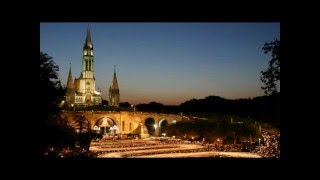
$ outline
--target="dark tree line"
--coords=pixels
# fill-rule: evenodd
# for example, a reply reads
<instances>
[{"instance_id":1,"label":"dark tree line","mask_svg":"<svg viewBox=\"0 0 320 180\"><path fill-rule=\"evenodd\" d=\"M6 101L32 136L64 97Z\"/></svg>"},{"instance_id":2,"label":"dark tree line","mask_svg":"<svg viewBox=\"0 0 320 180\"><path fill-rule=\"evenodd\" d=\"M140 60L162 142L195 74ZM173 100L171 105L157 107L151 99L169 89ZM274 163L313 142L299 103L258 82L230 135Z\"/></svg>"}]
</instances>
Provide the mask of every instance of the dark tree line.
<instances>
[{"instance_id":1,"label":"dark tree line","mask_svg":"<svg viewBox=\"0 0 320 180\"><path fill-rule=\"evenodd\" d=\"M142 111L154 112L165 113L176 113L180 112L179 108L176 107L178 106L170 105L164 105L160 103L155 102L151 102L148 104L140 104L136 105L137 110Z\"/></svg>"},{"instance_id":2,"label":"dark tree line","mask_svg":"<svg viewBox=\"0 0 320 180\"><path fill-rule=\"evenodd\" d=\"M259 121L267 122L272 124L276 127L280 127L280 93L275 93L275 94L267 96L256 97L251 99L240 99L232 100L223 98L216 96L209 96L203 99L192 99L181 104L177 106L167 106L159 103L153 102L146 104L140 104L136 106L139 111L157 112L170 113L176 113L183 112L185 113L200 112L230 114L248 117L248 116L256 119Z\"/></svg>"},{"instance_id":3,"label":"dark tree line","mask_svg":"<svg viewBox=\"0 0 320 180\"><path fill-rule=\"evenodd\" d=\"M40 53L40 98L40 109L43 109L44 114L42 115L46 116L51 112L55 112L59 111L59 109L57 105L63 98L64 94L64 89L61 85L61 83L58 77L58 74L59 68L54 62L52 57L45 53L41 52Z\"/></svg>"},{"instance_id":4,"label":"dark tree line","mask_svg":"<svg viewBox=\"0 0 320 180\"><path fill-rule=\"evenodd\" d=\"M75 143L76 137L76 132L71 127L67 126L67 123L60 117L60 113L61 109L58 105L64 98L65 93L65 89L61 85L58 75L59 68L54 62L52 57L47 54L40 51L40 100L39 104L40 122L39 134L40 149L40 157L51 148L53 148L56 150L60 150L66 147L73 147Z\"/></svg>"},{"instance_id":5,"label":"dark tree line","mask_svg":"<svg viewBox=\"0 0 320 180\"><path fill-rule=\"evenodd\" d=\"M271 59L269 62L267 70L261 71L261 75L260 79L264 85L261 87L265 92L265 94L273 94L277 92L277 82L280 82L280 41L277 39L275 39L275 40L269 43L265 43L264 47L261 49L263 50L265 54L267 54L271 53Z\"/></svg>"}]
</instances>

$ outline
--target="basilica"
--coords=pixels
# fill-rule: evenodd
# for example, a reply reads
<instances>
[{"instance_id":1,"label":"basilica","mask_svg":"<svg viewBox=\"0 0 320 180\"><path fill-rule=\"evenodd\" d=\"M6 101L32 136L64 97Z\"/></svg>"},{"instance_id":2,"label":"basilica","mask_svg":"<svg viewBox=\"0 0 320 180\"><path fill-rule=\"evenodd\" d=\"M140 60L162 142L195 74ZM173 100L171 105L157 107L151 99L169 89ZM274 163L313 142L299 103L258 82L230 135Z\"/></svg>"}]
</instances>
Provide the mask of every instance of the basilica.
<instances>
[{"instance_id":1,"label":"basilica","mask_svg":"<svg viewBox=\"0 0 320 180\"><path fill-rule=\"evenodd\" d=\"M66 102L68 106L72 106L76 105L80 106L84 106L101 105L102 103L101 92L97 91L95 88L94 63L93 46L91 39L90 29L88 24L86 39L83 48L82 66L82 70L81 74L79 78L72 79L71 66L70 66L67 84L66 89ZM119 106L120 97L116 74L115 69L114 72L113 83L109 90L109 105L114 106Z\"/></svg>"}]
</instances>

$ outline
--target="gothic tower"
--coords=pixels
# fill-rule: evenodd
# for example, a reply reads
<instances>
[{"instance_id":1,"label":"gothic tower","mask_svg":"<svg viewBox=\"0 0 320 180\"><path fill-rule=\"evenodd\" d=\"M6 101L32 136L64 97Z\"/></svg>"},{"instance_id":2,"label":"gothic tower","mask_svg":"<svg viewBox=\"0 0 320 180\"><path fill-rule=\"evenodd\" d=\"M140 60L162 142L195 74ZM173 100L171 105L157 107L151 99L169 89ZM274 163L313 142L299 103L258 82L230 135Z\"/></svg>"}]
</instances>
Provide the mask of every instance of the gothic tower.
<instances>
[{"instance_id":1,"label":"gothic tower","mask_svg":"<svg viewBox=\"0 0 320 180\"><path fill-rule=\"evenodd\" d=\"M80 77L74 81L74 87L76 92L75 103L79 105L86 105L88 106L93 105L97 105L102 103L102 100L99 92L95 90L95 86L94 67L93 44L92 43L89 25L88 23L86 38L83 48L82 67L82 71Z\"/></svg>"},{"instance_id":2,"label":"gothic tower","mask_svg":"<svg viewBox=\"0 0 320 180\"><path fill-rule=\"evenodd\" d=\"M109 105L112 106L117 106L118 108L120 101L120 97L118 84L116 74L116 72L114 68L114 73L112 86L110 86L109 91Z\"/></svg>"},{"instance_id":3,"label":"gothic tower","mask_svg":"<svg viewBox=\"0 0 320 180\"><path fill-rule=\"evenodd\" d=\"M72 106L70 105L74 104L75 92L73 84L73 82L71 68L71 63L70 66L68 78L66 90L66 100L67 106Z\"/></svg>"},{"instance_id":4,"label":"gothic tower","mask_svg":"<svg viewBox=\"0 0 320 180\"><path fill-rule=\"evenodd\" d=\"M94 62L93 49L93 45L91 41L91 36L89 26L89 24L87 28L87 33L86 40L83 47L83 51L82 66L82 74L83 78L95 79L94 78ZM86 87L86 90L91 90L91 88L90 87Z\"/></svg>"}]
</instances>

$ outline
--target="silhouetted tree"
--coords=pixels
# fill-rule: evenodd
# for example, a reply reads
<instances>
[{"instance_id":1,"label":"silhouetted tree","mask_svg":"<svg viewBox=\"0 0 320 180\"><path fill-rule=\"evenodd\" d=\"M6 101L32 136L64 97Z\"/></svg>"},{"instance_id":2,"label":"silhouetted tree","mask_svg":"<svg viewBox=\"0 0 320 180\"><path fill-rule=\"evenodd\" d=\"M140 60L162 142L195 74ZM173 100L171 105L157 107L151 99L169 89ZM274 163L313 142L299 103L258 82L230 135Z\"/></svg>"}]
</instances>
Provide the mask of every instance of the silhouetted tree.
<instances>
[{"instance_id":1,"label":"silhouetted tree","mask_svg":"<svg viewBox=\"0 0 320 180\"><path fill-rule=\"evenodd\" d=\"M59 68L54 62L52 57L45 53L41 52L40 53L40 103L41 107L45 108L47 112L56 110L58 104L61 99L64 95L64 90L62 86L61 87L61 82L58 78L58 74Z\"/></svg>"},{"instance_id":2,"label":"silhouetted tree","mask_svg":"<svg viewBox=\"0 0 320 180\"><path fill-rule=\"evenodd\" d=\"M151 102L148 104L140 104L136 105L136 108L140 110L138 111L142 111L157 112L164 112L165 110L165 106L162 104L155 102Z\"/></svg>"},{"instance_id":3,"label":"silhouetted tree","mask_svg":"<svg viewBox=\"0 0 320 180\"><path fill-rule=\"evenodd\" d=\"M58 77L59 68L54 62L52 57L47 54L40 51L40 90L39 94L40 100L39 104L41 109L40 114L40 128L39 128L41 136L40 145L40 155L49 146L57 148L61 148L64 146L72 146L73 142L73 130L68 128L66 124L60 122L64 122L59 115L60 109L58 105L64 97L64 90Z\"/></svg>"},{"instance_id":4,"label":"silhouetted tree","mask_svg":"<svg viewBox=\"0 0 320 180\"><path fill-rule=\"evenodd\" d=\"M121 107L127 108L131 106L130 103L126 102L120 102L119 105Z\"/></svg>"},{"instance_id":5,"label":"silhouetted tree","mask_svg":"<svg viewBox=\"0 0 320 180\"><path fill-rule=\"evenodd\" d=\"M269 64L268 68L264 71L261 71L261 75L260 79L263 83L264 84L261 88L265 91L265 94L273 94L277 92L277 84L275 84L279 81L280 83L280 41L277 39L275 39L275 40L269 43L265 43L264 47L262 49L266 55L267 54L270 52L271 52L272 57L270 61L269 60Z\"/></svg>"},{"instance_id":6,"label":"silhouetted tree","mask_svg":"<svg viewBox=\"0 0 320 180\"><path fill-rule=\"evenodd\" d=\"M102 100L102 105L108 106L108 101L106 100Z\"/></svg>"}]
</instances>

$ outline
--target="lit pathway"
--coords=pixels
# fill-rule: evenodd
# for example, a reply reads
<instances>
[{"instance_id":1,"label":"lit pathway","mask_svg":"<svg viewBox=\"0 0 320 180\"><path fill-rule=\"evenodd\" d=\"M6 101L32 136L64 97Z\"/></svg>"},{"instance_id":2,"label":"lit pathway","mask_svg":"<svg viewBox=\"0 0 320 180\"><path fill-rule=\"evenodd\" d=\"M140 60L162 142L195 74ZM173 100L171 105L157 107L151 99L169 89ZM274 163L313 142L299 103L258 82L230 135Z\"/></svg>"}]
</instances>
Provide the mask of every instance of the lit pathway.
<instances>
[{"instance_id":1,"label":"lit pathway","mask_svg":"<svg viewBox=\"0 0 320 180\"><path fill-rule=\"evenodd\" d=\"M105 151L103 152L112 151L116 151L127 150L131 150L148 149L154 149L159 148L157 149L166 148L172 148L177 147L177 145L167 144L163 145L146 146L133 147L129 147L111 148L95 147L90 147L90 150L93 151Z\"/></svg>"},{"instance_id":2,"label":"lit pathway","mask_svg":"<svg viewBox=\"0 0 320 180\"><path fill-rule=\"evenodd\" d=\"M213 151L206 151L204 147L198 144L162 144L158 141L146 140L121 140L123 141L103 142L96 142L91 144L90 151L99 152L98 158L120 158L124 157L131 158L182 158L213 157L220 156L224 157L245 158L260 158L262 157L255 153L243 152L235 152Z\"/></svg>"},{"instance_id":3,"label":"lit pathway","mask_svg":"<svg viewBox=\"0 0 320 180\"><path fill-rule=\"evenodd\" d=\"M137 156L133 158L191 158L204 157L208 157L212 156L219 155L230 157L239 158L263 158L257 154L245 152L227 152L211 151L207 151L209 152L205 152L187 153L181 153L163 154L149 155L141 156Z\"/></svg>"},{"instance_id":4,"label":"lit pathway","mask_svg":"<svg viewBox=\"0 0 320 180\"><path fill-rule=\"evenodd\" d=\"M151 149L143 150L129 151L121 152L109 153L103 154L97 157L100 158L118 157L122 157L124 156L133 154L136 155L146 153L159 153L159 154L168 152L172 152L182 150L190 150L203 149L203 147L199 145L189 145L191 146L185 145L178 145L178 147L177 148L159 149ZM172 144L171 146L173 146Z\"/></svg>"}]
</instances>

